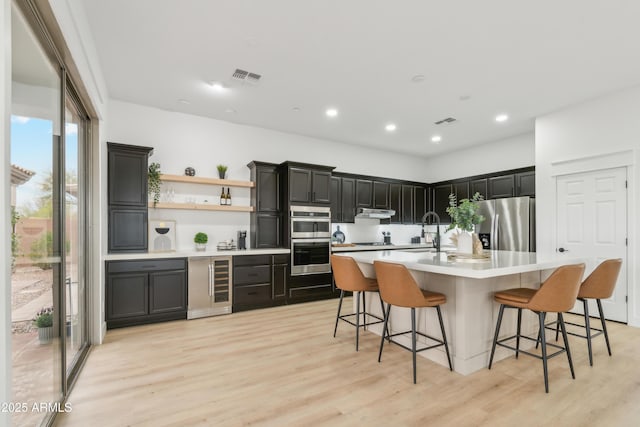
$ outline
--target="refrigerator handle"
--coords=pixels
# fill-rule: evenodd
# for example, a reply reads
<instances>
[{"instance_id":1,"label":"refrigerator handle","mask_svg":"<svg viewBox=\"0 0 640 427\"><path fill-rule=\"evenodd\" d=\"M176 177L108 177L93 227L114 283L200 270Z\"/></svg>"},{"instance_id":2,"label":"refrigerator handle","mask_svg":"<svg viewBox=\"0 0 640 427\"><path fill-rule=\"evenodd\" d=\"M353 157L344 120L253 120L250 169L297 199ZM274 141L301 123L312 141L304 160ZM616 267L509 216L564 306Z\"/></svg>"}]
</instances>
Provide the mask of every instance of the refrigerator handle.
<instances>
[{"instance_id":1,"label":"refrigerator handle","mask_svg":"<svg viewBox=\"0 0 640 427\"><path fill-rule=\"evenodd\" d=\"M208 267L208 276L209 292L209 296L212 297L214 296L213 291L213 268L214 268L213 264L209 264Z\"/></svg>"},{"instance_id":2,"label":"refrigerator handle","mask_svg":"<svg viewBox=\"0 0 640 427\"><path fill-rule=\"evenodd\" d=\"M500 250L499 243L499 227L500 215L496 213L495 218L493 225L494 230L493 231L493 239L495 243L494 248L494 250Z\"/></svg>"}]
</instances>

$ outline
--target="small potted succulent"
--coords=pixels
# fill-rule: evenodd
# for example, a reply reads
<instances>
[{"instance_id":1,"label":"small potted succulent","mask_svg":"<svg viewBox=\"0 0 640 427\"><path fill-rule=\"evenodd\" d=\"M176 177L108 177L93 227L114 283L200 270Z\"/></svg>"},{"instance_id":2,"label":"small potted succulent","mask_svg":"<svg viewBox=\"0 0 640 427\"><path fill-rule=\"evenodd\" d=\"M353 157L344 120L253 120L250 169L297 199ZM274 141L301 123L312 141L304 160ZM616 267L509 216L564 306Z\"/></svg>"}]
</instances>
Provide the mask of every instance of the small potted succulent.
<instances>
[{"instance_id":1,"label":"small potted succulent","mask_svg":"<svg viewBox=\"0 0 640 427\"><path fill-rule=\"evenodd\" d=\"M202 232L198 232L194 237L194 242L196 246L196 250L198 251L202 251L206 250L206 245L208 241L208 236L207 234Z\"/></svg>"},{"instance_id":2,"label":"small potted succulent","mask_svg":"<svg viewBox=\"0 0 640 427\"><path fill-rule=\"evenodd\" d=\"M36 313L36 315L33 319L34 323L38 329L38 336L40 344L47 344L51 342L53 338L53 307L44 307Z\"/></svg>"},{"instance_id":3,"label":"small potted succulent","mask_svg":"<svg viewBox=\"0 0 640 427\"><path fill-rule=\"evenodd\" d=\"M220 179L224 179L228 168L226 165L218 164L220 165L217 165L218 174Z\"/></svg>"}]
</instances>

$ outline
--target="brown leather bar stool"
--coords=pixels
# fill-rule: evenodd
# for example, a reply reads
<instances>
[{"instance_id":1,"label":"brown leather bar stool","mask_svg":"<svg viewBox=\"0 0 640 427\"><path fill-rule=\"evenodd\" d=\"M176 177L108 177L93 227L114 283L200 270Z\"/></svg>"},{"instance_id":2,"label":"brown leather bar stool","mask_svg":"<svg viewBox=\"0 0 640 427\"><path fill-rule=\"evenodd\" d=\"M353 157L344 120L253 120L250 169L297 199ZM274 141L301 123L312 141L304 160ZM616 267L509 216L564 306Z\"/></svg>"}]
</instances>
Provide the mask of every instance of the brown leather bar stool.
<instances>
[{"instance_id":1,"label":"brown leather bar stool","mask_svg":"<svg viewBox=\"0 0 640 427\"><path fill-rule=\"evenodd\" d=\"M384 319L366 311L366 305L365 292L379 292L377 280L375 279L366 278L353 258L344 256L331 255L331 263L335 284L341 291L340 298L333 336L336 336L339 319L356 327L356 352L359 348L359 331L361 327L365 329L369 325L382 323ZM341 308L345 291L357 292L356 299L356 313L341 315ZM364 323L360 324L360 299L362 299L363 310L362 311ZM367 316L375 318L377 320L367 322ZM381 298L380 301L383 314L384 312L384 306ZM355 323L347 318L355 316Z\"/></svg>"},{"instance_id":2,"label":"brown leather bar stool","mask_svg":"<svg viewBox=\"0 0 640 427\"><path fill-rule=\"evenodd\" d=\"M496 292L493 297L500 305L497 323L488 368L491 369L496 346L497 345L514 350L517 358L520 352L541 359L543 364L545 392L549 392L547 360L566 351L572 377L575 377L565 325L563 320L562 313L572 308L576 300L585 266L581 264L558 267L538 290L526 288L517 288ZM546 342L545 333L545 317L548 312L553 312L557 313L564 341L564 347ZM522 309L528 309L538 314L539 324L539 338L535 339L521 334L521 323ZM513 308L518 310L516 335L498 340L503 314L505 308ZM542 356L519 349L520 338L536 341L541 340ZM503 342L516 338L516 347L509 346ZM547 345L560 349L549 355L547 353Z\"/></svg>"},{"instance_id":3,"label":"brown leather bar stool","mask_svg":"<svg viewBox=\"0 0 640 427\"><path fill-rule=\"evenodd\" d=\"M452 364L443 323L440 305L446 303L446 295L421 289L405 266L400 264L378 261L374 261L374 265L382 299L387 305L384 320L384 325L379 352L378 361L380 363L385 338L406 349L412 351L413 359L413 383L416 384L416 356L418 352L442 346L445 348L449 366L452 371ZM442 336L442 340L416 330L415 308L436 307ZM411 330L397 333L389 334L388 327L391 306L411 308ZM411 332L412 347L410 348L390 339L395 336L407 334ZM416 334L438 343L434 345L428 345L420 349L416 349Z\"/></svg>"},{"instance_id":4,"label":"brown leather bar stool","mask_svg":"<svg viewBox=\"0 0 640 427\"><path fill-rule=\"evenodd\" d=\"M604 261L598 265L594 271L583 281L579 291L577 299L583 302L584 324L579 324L565 321L565 324L585 328L585 335L570 332L566 332L571 335L586 339L588 345L589 363L593 367L592 344L592 338L604 334L606 344L609 356L612 355L611 349L601 302L601 299L606 299L612 296L618 278L622 263L622 259L610 259ZM591 327L589 314L588 303L588 299L595 299L599 313L602 329ZM556 322L556 341L558 340L559 326L559 322ZM597 331L592 334L592 330Z\"/></svg>"}]
</instances>

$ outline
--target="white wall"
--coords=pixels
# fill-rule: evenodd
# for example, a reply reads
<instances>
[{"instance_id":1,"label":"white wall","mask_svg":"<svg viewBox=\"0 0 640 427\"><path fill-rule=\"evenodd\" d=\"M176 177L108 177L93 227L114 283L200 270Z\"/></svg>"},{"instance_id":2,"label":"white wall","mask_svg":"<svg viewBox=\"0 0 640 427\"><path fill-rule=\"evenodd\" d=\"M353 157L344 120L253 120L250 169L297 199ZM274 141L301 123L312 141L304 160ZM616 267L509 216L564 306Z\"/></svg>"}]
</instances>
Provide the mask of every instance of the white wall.
<instances>
[{"instance_id":1,"label":"white wall","mask_svg":"<svg viewBox=\"0 0 640 427\"><path fill-rule=\"evenodd\" d=\"M582 172L613 167L626 166L628 171L628 229L629 245L628 249L629 317L629 324L640 327L640 264L636 262L639 247L638 242L640 229L638 223L640 180L638 169L640 162L640 121L638 117L640 110L640 87L607 96L538 118L536 122L536 181L537 215L539 225L546 222L547 226L539 226L537 232L537 242L538 252L544 255L554 253L556 245L555 215L556 211L556 192L555 175ZM550 220L542 222L543 217Z\"/></svg>"},{"instance_id":2,"label":"white wall","mask_svg":"<svg viewBox=\"0 0 640 427\"><path fill-rule=\"evenodd\" d=\"M107 141L155 147L151 161L160 163L162 173L183 175L187 166L195 167L197 176L217 177L216 165L221 163L230 166L226 176L231 179L249 180L249 169L245 166L252 160L280 163L287 160L333 166L339 171L397 178L425 182L425 159L351 145L322 140L168 111L117 101L110 101L108 111L109 120L106 127ZM177 221L177 249L193 249L192 237L198 230L209 234L210 244L233 238L237 230L249 228L249 213L171 211L151 209L149 219L173 219ZM195 197L198 202L208 201L218 203L220 188L182 184L171 184L176 194L174 201L184 201L184 197ZM249 189L232 188L231 192L234 204L249 205Z\"/></svg>"},{"instance_id":3,"label":"white wall","mask_svg":"<svg viewBox=\"0 0 640 427\"><path fill-rule=\"evenodd\" d=\"M436 182L518 168L533 166L535 161L535 142L534 133L526 133L513 137L496 141L462 150L428 158L425 164L427 177L426 182Z\"/></svg>"},{"instance_id":4,"label":"white wall","mask_svg":"<svg viewBox=\"0 0 640 427\"><path fill-rule=\"evenodd\" d=\"M0 178L0 248L0 402L11 402L11 368L12 364L11 339L11 313L10 238L10 142L11 86L11 43L3 42L0 48ZM11 40L11 2L7 0L0 0L0 38L4 41ZM11 414L0 410L0 426L10 426Z\"/></svg>"}]
</instances>

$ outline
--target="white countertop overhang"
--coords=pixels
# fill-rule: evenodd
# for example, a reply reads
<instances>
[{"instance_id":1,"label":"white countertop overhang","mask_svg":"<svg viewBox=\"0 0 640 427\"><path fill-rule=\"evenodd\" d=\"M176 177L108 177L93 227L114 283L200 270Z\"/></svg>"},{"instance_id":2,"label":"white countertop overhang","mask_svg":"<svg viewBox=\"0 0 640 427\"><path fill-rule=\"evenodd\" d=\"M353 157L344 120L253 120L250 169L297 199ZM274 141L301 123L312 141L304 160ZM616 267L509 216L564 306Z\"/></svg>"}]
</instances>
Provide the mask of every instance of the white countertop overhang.
<instances>
[{"instance_id":1,"label":"white countertop overhang","mask_svg":"<svg viewBox=\"0 0 640 427\"><path fill-rule=\"evenodd\" d=\"M490 255L490 259L483 261L448 261L446 252L421 252L397 250L379 250L345 253L336 253L340 256L350 256L360 263L371 264L376 260L402 264L411 270L435 273L477 279L481 279L557 268L563 265L585 262L580 258L571 258L564 255L560 255L553 257L542 257L535 253L525 252L499 251L485 251Z\"/></svg>"}]
</instances>

